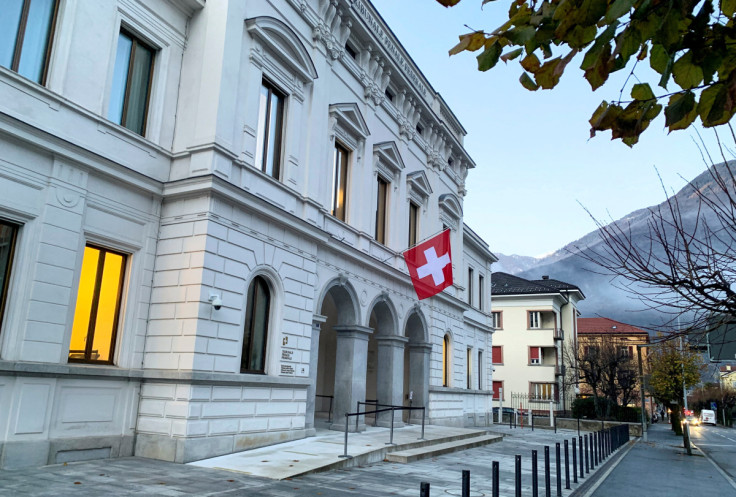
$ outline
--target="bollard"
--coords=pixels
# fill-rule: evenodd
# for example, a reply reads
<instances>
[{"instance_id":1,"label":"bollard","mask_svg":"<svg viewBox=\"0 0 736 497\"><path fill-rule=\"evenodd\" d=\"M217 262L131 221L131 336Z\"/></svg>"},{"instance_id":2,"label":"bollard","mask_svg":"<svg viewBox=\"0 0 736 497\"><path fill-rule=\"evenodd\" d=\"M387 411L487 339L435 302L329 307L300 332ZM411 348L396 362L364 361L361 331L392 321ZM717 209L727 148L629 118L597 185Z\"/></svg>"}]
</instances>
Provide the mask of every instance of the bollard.
<instances>
[{"instance_id":1,"label":"bollard","mask_svg":"<svg viewBox=\"0 0 736 497\"><path fill-rule=\"evenodd\" d=\"M511 430L512 426L512 417L513 417L510 413L509 416L509 427Z\"/></svg>"},{"instance_id":2,"label":"bollard","mask_svg":"<svg viewBox=\"0 0 736 497\"><path fill-rule=\"evenodd\" d=\"M344 454L337 456L340 458L352 459L352 456L348 455L347 449L348 443L348 428L349 418L348 413L345 413L345 424L344 445Z\"/></svg>"},{"instance_id":3,"label":"bollard","mask_svg":"<svg viewBox=\"0 0 736 497\"><path fill-rule=\"evenodd\" d=\"M572 445L573 477L573 481L576 485L578 483L577 470L577 454L576 447L577 447L575 438L573 438L572 441Z\"/></svg>"},{"instance_id":4,"label":"bollard","mask_svg":"<svg viewBox=\"0 0 736 497\"><path fill-rule=\"evenodd\" d=\"M578 416L577 421L577 428L578 436L580 436L580 419Z\"/></svg>"},{"instance_id":5,"label":"bollard","mask_svg":"<svg viewBox=\"0 0 736 497\"><path fill-rule=\"evenodd\" d=\"M538 497L538 464L537 458L538 460L538 455L536 450L532 450L532 497Z\"/></svg>"},{"instance_id":6,"label":"bollard","mask_svg":"<svg viewBox=\"0 0 736 497\"><path fill-rule=\"evenodd\" d=\"M430 483L426 482L421 482L420 485L420 497L430 497Z\"/></svg>"},{"instance_id":7,"label":"bollard","mask_svg":"<svg viewBox=\"0 0 736 497\"><path fill-rule=\"evenodd\" d=\"M585 454L585 464L586 474L589 474L590 470L589 459L589 452L588 448L589 448L588 438L587 434L583 436L584 440Z\"/></svg>"},{"instance_id":8,"label":"bollard","mask_svg":"<svg viewBox=\"0 0 736 497\"><path fill-rule=\"evenodd\" d=\"M530 407L529 411L530 421L530 425L533 432L534 430L534 420L533 411Z\"/></svg>"},{"instance_id":9,"label":"bollard","mask_svg":"<svg viewBox=\"0 0 736 497\"><path fill-rule=\"evenodd\" d=\"M521 475L521 455L515 455L515 493L516 497L521 497L522 493L522 489L521 486L522 482Z\"/></svg>"},{"instance_id":10,"label":"bollard","mask_svg":"<svg viewBox=\"0 0 736 497\"><path fill-rule=\"evenodd\" d=\"M492 461L492 497L499 497L499 461Z\"/></svg>"},{"instance_id":11,"label":"bollard","mask_svg":"<svg viewBox=\"0 0 736 497\"><path fill-rule=\"evenodd\" d=\"M462 473L462 497L470 497L470 471L468 470L463 470Z\"/></svg>"},{"instance_id":12,"label":"bollard","mask_svg":"<svg viewBox=\"0 0 736 497\"><path fill-rule=\"evenodd\" d=\"M592 433L590 434L589 435L590 449L591 455L591 469L594 469L597 465L597 460L595 448L594 434Z\"/></svg>"},{"instance_id":13,"label":"bollard","mask_svg":"<svg viewBox=\"0 0 736 497\"><path fill-rule=\"evenodd\" d=\"M554 431L555 435L557 433L556 418L555 416L554 421Z\"/></svg>"},{"instance_id":14,"label":"bollard","mask_svg":"<svg viewBox=\"0 0 736 497\"><path fill-rule=\"evenodd\" d=\"M545 446L545 497L551 497L550 471L550 463L549 446Z\"/></svg>"},{"instance_id":15,"label":"bollard","mask_svg":"<svg viewBox=\"0 0 736 497\"><path fill-rule=\"evenodd\" d=\"M569 453L568 440L564 440L564 452L565 474L565 489L570 489L570 483L569 460Z\"/></svg>"},{"instance_id":16,"label":"bollard","mask_svg":"<svg viewBox=\"0 0 736 497\"><path fill-rule=\"evenodd\" d=\"M562 497L561 474L561 452L560 443L558 442L555 447L555 452L556 474L556 479L557 497Z\"/></svg>"}]
</instances>

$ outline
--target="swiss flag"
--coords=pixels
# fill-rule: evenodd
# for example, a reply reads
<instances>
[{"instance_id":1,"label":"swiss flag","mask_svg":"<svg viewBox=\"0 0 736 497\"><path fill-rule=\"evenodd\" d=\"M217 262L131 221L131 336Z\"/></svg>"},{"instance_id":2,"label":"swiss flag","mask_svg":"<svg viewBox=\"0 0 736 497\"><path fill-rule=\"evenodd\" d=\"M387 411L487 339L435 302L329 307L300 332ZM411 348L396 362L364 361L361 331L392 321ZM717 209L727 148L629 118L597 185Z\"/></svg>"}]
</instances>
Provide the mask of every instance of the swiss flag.
<instances>
[{"instance_id":1,"label":"swiss flag","mask_svg":"<svg viewBox=\"0 0 736 497\"><path fill-rule=\"evenodd\" d=\"M451 285L453 281L450 240L450 230L446 229L441 233L428 240L409 249L403 254L416 292L419 300L431 297Z\"/></svg>"}]
</instances>

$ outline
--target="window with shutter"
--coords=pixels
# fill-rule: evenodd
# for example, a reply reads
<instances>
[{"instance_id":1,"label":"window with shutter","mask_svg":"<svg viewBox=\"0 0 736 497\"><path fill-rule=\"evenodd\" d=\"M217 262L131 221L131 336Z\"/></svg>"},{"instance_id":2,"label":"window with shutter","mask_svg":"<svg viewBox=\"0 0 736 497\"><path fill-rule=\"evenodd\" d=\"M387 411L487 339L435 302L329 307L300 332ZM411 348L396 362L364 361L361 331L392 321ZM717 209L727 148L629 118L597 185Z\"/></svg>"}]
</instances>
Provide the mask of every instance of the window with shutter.
<instances>
[{"instance_id":1,"label":"window with shutter","mask_svg":"<svg viewBox=\"0 0 736 497\"><path fill-rule=\"evenodd\" d=\"M533 364L540 364L541 362L541 348L539 347L531 347L530 350L530 363Z\"/></svg>"},{"instance_id":2,"label":"window with shutter","mask_svg":"<svg viewBox=\"0 0 736 497\"><path fill-rule=\"evenodd\" d=\"M503 354L502 347L500 346L493 346L492 349L492 363L495 364L503 364Z\"/></svg>"}]
</instances>

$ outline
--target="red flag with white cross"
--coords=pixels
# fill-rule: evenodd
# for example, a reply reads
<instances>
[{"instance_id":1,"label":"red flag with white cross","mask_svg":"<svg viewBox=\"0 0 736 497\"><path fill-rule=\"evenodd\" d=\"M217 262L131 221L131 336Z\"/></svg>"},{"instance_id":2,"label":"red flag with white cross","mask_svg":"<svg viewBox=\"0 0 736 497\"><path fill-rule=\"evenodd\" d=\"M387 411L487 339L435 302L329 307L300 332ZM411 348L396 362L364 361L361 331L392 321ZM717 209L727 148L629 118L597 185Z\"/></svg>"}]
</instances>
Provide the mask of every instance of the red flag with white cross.
<instances>
[{"instance_id":1,"label":"red flag with white cross","mask_svg":"<svg viewBox=\"0 0 736 497\"><path fill-rule=\"evenodd\" d=\"M450 230L447 229L437 235L407 250L403 254L416 292L419 300L428 298L438 293L453 283L450 240Z\"/></svg>"}]
</instances>

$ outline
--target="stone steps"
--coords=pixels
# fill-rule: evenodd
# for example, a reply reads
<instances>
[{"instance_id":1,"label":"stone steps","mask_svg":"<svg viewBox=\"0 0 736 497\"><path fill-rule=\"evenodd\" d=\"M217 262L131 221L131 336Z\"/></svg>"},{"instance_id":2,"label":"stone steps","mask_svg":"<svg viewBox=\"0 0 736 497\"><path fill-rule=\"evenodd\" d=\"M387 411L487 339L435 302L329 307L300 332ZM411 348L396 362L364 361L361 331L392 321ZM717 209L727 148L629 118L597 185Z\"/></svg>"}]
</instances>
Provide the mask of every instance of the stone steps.
<instances>
[{"instance_id":1,"label":"stone steps","mask_svg":"<svg viewBox=\"0 0 736 497\"><path fill-rule=\"evenodd\" d=\"M403 463L408 463L445 454L464 450L490 444L499 442L503 440L503 436L499 435L485 435L477 435L440 443L429 443L418 447L395 451L387 453L385 459L390 462Z\"/></svg>"}]
</instances>

